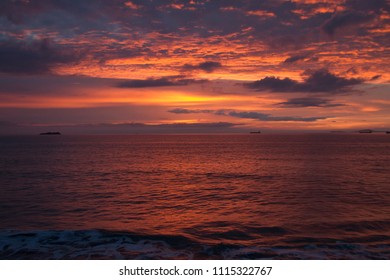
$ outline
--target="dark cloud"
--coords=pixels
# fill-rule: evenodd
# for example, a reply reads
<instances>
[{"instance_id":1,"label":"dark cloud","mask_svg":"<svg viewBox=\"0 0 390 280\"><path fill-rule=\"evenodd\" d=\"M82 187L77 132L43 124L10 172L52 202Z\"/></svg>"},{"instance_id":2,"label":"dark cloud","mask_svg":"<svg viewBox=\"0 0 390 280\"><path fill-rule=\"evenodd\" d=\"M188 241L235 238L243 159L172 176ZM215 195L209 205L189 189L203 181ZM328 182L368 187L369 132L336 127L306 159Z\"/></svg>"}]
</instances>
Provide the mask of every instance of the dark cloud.
<instances>
[{"instance_id":1,"label":"dark cloud","mask_svg":"<svg viewBox=\"0 0 390 280\"><path fill-rule=\"evenodd\" d=\"M349 73L355 75L359 73L357 69L354 67L352 67L348 69L345 73Z\"/></svg>"},{"instance_id":2,"label":"dark cloud","mask_svg":"<svg viewBox=\"0 0 390 280\"><path fill-rule=\"evenodd\" d=\"M312 97L304 97L302 98L292 98L285 102L278 103L275 105L278 105L282 107L292 108L309 107L331 107L344 106L344 104L332 103L331 104L331 100L327 99Z\"/></svg>"},{"instance_id":3,"label":"dark cloud","mask_svg":"<svg viewBox=\"0 0 390 280\"><path fill-rule=\"evenodd\" d=\"M390 5L389 1L385 0L347 0L345 4L349 9L351 9L364 12L380 13L381 11L385 11L390 12Z\"/></svg>"},{"instance_id":4,"label":"dark cloud","mask_svg":"<svg viewBox=\"0 0 390 280\"><path fill-rule=\"evenodd\" d=\"M79 55L52 45L48 39L44 39L42 40L35 40L30 42L26 41L21 41L9 40L0 42L0 72L16 74L44 74L52 72L52 68L59 65L73 63L79 59Z\"/></svg>"},{"instance_id":5,"label":"dark cloud","mask_svg":"<svg viewBox=\"0 0 390 280\"><path fill-rule=\"evenodd\" d=\"M363 81L359 79L339 77L331 73L325 69L321 69L310 73L303 82L299 82L291 79L290 78L266 77L260 80L245 84L246 87L257 90L267 90L275 92L338 92L342 90L350 90L350 86L361 84Z\"/></svg>"},{"instance_id":6,"label":"dark cloud","mask_svg":"<svg viewBox=\"0 0 390 280\"><path fill-rule=\"evenodd\" d=\"M377 80L377 79L381 78L382 75L377 75L373 76L370 80L371 81Z\"/></svg>"},{"instance_id":7,"label":"dark cloud","mask_svg":"<svg viewBox=\"0 0 390 280\"><path fill-rule=\"evenodd\" d=\"M283 63L287 64L296 62L308 58L308 55L294 55L296 56L292 56L286 59Z\"/></svg>"},{"instance_id":8,"label":"dark cloud","mask_svg":"<svg viewBox=\"0 0 390 280\"><path fill-rule=\"evenodd\" d=\"M282 92L297 91L296 88L299 83L296 81L289 78L285 78L283 79L276 77L268 77L268 76L264 78L263 79L245 84L245 86L252 89L261 90L269 90L273 91Z\"/></svg>"},{"instance_id":9,"label":"dark cloud","mask_svg":"<svg viewBox=\"0 0 390 280\"><path fill-rule=\"evenodd\" d=\"M26 96L54 96L58 97L62 96L71 97L69 96L80 97L80 91L84 91L87 89L92 91L95 90L109 89L113 87L126 88L139 88L152 87L177 86L206 83L208 82L208 80L202 79L189 79L184 76L169 76L162 78L139 80L129 80L110 78L102 78L85 76L69 75L23 75L0 75L0 87L2 90L4 95L0 91L0 98L4 98L4 96L13 96L19 95Z\"/></svg>"},{"instance_id":10,"label":"dark cloud","mask_svg":"<svg viewBox=\"0 0 390 280\"><path fill-rule=\"evenodd\" d=\"M383 13L390 13L390 5L388 1L384 0L347 0L345 3L346 10L339 12L334 13L331 18L325 21L321 26L323 31L330 35L334 35L337 30L344 27L357 25L363 25L372 21L375 19L379 19L379 16Z\"/></svg>"},{"instance_id":11,"label":"dark cloud","mask_svg":"<svg viewBox=\"0 0 390 280\"><path fill-rule=\"evenodd\" d=\"M164 128L168 129L172 128L177 129L186 129L190 128L194 129L201 128L227 128L236 126L241 124L232 123L228 122L211 122L207 123L176 123L156 124L134 123L121 123L117 124L107 123L99 124L81 125L84 126L96 127L121 128L127 128L130 130L134 128L153 128L164 129Z\"/></svg>"},{"instance_id":12,"label":"dark cloud","mask_svg":"<svg viewBox=\"0 0 390 280\"><path fill-rule=\"evenodd\" d=\"M177 86L183 86L194 83L202 83L207 81L205 80L187 79L183 78L171 77L165 77L161 78L157 78L157 79L152 78L141 80L143 79L131 79L122 81L116 84L116 87L123 88L139 88L156 87Z\"/></svg>"},{"instance_id":13,"label":"dark cloud","mask_svg":"<svg viewBox=\"0 0 390 280\"><path fill-rule=\"evenodd\" d=\"M193 110L182 108L174 108L176 109L168 110L168 112L178 114L184 114L201 113L212 113L215 111L211 110L201 110L199 109Z\"/></svg>"},{"instance_id":14,"label":"dark cloud","mask_svg":"<svg viewBox=\"0 0 390 280\"><path fill-rule=\"evenodd\" d=\"M109 2L98 0L70 1L58 0L36 0L32 1L18 0L2 0L0 6L0 14L6 17L10 21L16 24L23 24L31 18L37 19L37 16L55 11L62 11L76 16L82 18L90 18L98 16L102 9L108 10L109 6ZM119 1L113 0L112 2L120 3Z\"/></svg>"},{"instance_id":15,"label":"dark cloud","mask_svg":"<svg viewBox=\"0 0 390 280\"><path fill-rule=\"evenodd\" d=\"M342 77L337 76L331 73L327 69L321 69L308 74L309 75L301 85L303 91L312 92L333 92L341 90L348 90L350 86L357 85L363 83L363 79L350 78L350 79Z\"/></svg>"},{"instance_id":16,"label":"dark cloud","mask_svg":"<svg viewBox=\"0 0 390 280\"><path fill-rule=\"evenodd\" d=\"M17 126L19 125L11 122L5 121L0 121L0 128L8 128Z\"/></svg>"},{"instance_id":17,"label":"dark cloud","mask_svg":"<svg viewBox=\"0 0 390 280\"><path fill-rule=\"evenodd\" d=\"M198 68L204 71L208 72L212 72L218 68L221 68L222 66L222 64L218 62L208 61L206 62L200 63L198 66Z\"/></svg>"},{"instance_id":18,"label":"dark cloud","mask_svg":"<svg viewBox=\"0 0 390 280\"><path fill-rule=\"evenodd\" d=\"M328 117L302 117L284 116L278 117L263 113L259 112L251 111L239 111L227 109L213 110L199 110L201 109L191 110L183 108L177 108L175 109L167 111L169 112L177 114L201 113L211 113L215 115L235 117L236 118L251 119L263 121L285 121L308 122L313 122L318 120L330 118Z\"/></svg>"},{"instance_id":19,"label":"dark cloud","mask_svg":"<svg viewBox=\"0 0 390 280\"><path fill-rule=\"evenodd\" d=\"M375 20L380 21L380 15L385 12L390 13L390 6L388 1L384 0L348 0L344 2L345 10L340 12L336 12L328 19L321 25L322 30L331 36L335 34L339 29L350 26L363 26L367 23L372 22Z\"/></svg>"},{"instance_id":20,"label":"dark cloud","mask_svg":"<svg viewBox=\"0 0 390 280\"><path fill-rule=\"evenodd\" d=\"M226 128L233 127L241 125L241 124L226 122L214 122L210 123L178 123L166 124L156 125L160 127L182 128Z\"/></svg>"},{"instance_id":21,"label":"dark cloud","mask_svg":"<svg viewBox=\"0 0 390 280\"><path fill-rule=\"evenodd\" d=\"M33 1L15 0L1 0L0 5L0 13L4 19L4 29L20 34L29 29L42 34L54 34L61 39L74 38L81 35L80 45L88 45L91 57L97 56L101 60L118 57L145 55L149 57L159 54L160 50L155 49L163 40L172 41L177 40L180 44L180 38L200 38L200 44L204 43L201 38L209 38L220 36L218 43L238 41L245 46L254 43L264 44L278 50L300 49L306 47L308 43L318 42L318 37L309 35L313 31L313 27L317 27L323 24L325 29L331 32L340 25L344 25L354 21L341 13L336 15L326 23L329 13L312 16L303 20L296 14L296 10L309 11L324 6L323 2L319 3L304 3L296 1L281 1L271 0L257 1L253 0L237 1L226 0L222 1L190 1L160 0L114 0L110 1L100 0L69 1L61 0L37 0ZM377 0L369 1L347 1L348 12L365 14L363 8L368 9L369 14L380 11L385 2ZM212 72L222 66L216 62L230 56L222 53L216 55L196 56L210 61L188 66L201 71ZM141 38L149 38L143 46L134 46L122 42L130 38L135 43ZM189 47L181 51L188 53L194 52L195 48ZM99 38L99 44L96 44L96 38ZM168 56L172 55L175 51L171 51ZM106 44L105 48L98 47ZM221 36L229 36L222 39Z\"/></svg>"},{"instance_id":22,"label":"dark cloud","mask_svg":"<svg viewBox=\"0 0 390 280\"><path fill-rule=\"evenodd\" d=\"M6 18L11 22L18 24L22 23L23 21L26 17L26 15L30 14L32 15L38 13L44 9L44 5L42 5L41 1L32 1L32 3L25 2L12 0L4 0L0 2L0 15L5 17Z\"/></svg>"},{"instance_id":23,"label":"dark cloud","mask_svg":"<svg viewBox=\"0 0 390 280\"><path fill-rule=\"evenodd\" d=\"M177 81L173 81L167 78L163 78L155 79L149 78L151 79L142 80L138 79L128 80L121 82L117 84L117 87L122 88L139 88L154 87L175 86L182 86L188 84L185 82Z\"/></svg>"},{"instance_id":24,"label":"dark cloud","mask_svg":"<svg viewBox=\"0 0 390 280\"><path fill-rule=\"evenodd\" d=\"M106 123L67 125L48 125L44 126L24 125L13 123L0 122L0 135L31 134L37 134L48 131L60 131L63 135L70 134L70 135L77 134L146 134L195 133L215 133L238 132L246 131L239 127L243 124L238 123L224 122L192 123L176 123L158 124L134 123L120 123L116 124Z\"/></svg>"},{"instance_id":25,"label":"dark cloud","mask_svg":"<svg viewBox=\"0 0 390 280\"><path fill-rule=\"evenodd\" d=\"M210 73L214 71L219 68L221 68L223 67L221 63L213 61L207 61L195 65L187 64L186 63L183 67L184 70L191 70L189 71L196 70L201 70Z\"/></svg>"},{"instance_id":26,"label":"dark cloud","mask_svg":"<svg viewBox=\"0 0 390 280\"><path fill-rule=\"evenodd\" d=\"M29 75L30 73L25 74L13 75L0 75L0 87L5 94L12 96L20 95L25 96L30 96L34 95L39 96L55 96L57 97L64 96L68 97L73 96L80 96L80 90L82 91L88 88L100 89L105 88L111 88L113 83L118 83L119 79L100 78L72 75ZM4 96L0 97L4 99Z\"/></svg>"},{"instance_id":27,"label":"dark cloud","mask_svg":"<svg viewBox=\"0 0 390 280\"><path fill-rule=\"evenodd\" d=\"M248 119L253 119L263 121L284 121L305 122L316 122L314 121L330 118L328 117L301 117L281 116L282 117L271 116L271 115L258 112L248 111L241 112L235 111L231 110L233 111L221 111L218 113L234 117Z\"/></svg>"},{"instance_id":28,"label":"dark cloud","mask_svg":"<svg viewBox=\"0 0 390 280\"><path fill-rule=\"evenodd\" d=\"M338 29L349 26L357 25L365 23L372 21L375 17L373 14L369 14L365 12L355 11L342 11L344 12L339 12L334 14L331 18L324 22L324 23L321 27L323 31L327 33L329 35L334 35L334 34Z\"/></svg>"}]
</instances>

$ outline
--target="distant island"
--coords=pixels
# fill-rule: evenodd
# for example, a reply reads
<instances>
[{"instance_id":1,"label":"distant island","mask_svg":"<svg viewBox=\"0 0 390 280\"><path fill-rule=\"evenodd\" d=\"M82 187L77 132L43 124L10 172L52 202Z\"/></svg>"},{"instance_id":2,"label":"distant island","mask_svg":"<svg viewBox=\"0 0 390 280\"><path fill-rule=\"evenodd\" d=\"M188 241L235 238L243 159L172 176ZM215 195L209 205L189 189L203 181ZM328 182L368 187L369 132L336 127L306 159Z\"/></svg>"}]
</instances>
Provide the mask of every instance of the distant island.
<instances>
[{"instance_id":1,"label":"distant island","mask_svg":"<svg viewBox=\"0 0 390 280\"><path fill-rule=\"evenodd\" d=\"M390 134L390 131L375 130L369 129L365 129L357 131L360 133L383 133L383 132L387 134Z\"/></svg>"},{"instance_id":2,"label":"distant island","mask_svg":"<svg viewBox=\"0 0 390 280\"><path fill-rule=\"evenodd\" d=\"M353 131L344 131L334 130L329 132L332 133L359 133L366 134L377 133L381 133L390 134L390 131L382 130L365 129L361 129L363 130Z\"/></svg>"},{"instance_id":3,"label":"distant island","mask_svg":"<svg viewBox=\"0 0 390 280\"><path fill-rule=\"evenodd\" d=\"M262 132L259 130L257 131L250 131L251 134L259 134Z\"/></svg>"},{"instance_id":4,"label":"distant island","mask_svg":"<svg viewBox=\"0 0 390 280\"><path fill-rule=\"evenodd\" d=\"M43 132L45 133L40 133L40 135L61 135L61 133L59 132Z\"/></svg>"},{"instance_id":5,"label":"distant island","mask_svg":"<svg viewBox=\"0 0 390 280\"><path fill-rule=\"evenodd\" d=\"M370 129L362 129L364 130L360 130L357 132L362 133L373 133L374 131Z\"/></svg>"}]
</instances>

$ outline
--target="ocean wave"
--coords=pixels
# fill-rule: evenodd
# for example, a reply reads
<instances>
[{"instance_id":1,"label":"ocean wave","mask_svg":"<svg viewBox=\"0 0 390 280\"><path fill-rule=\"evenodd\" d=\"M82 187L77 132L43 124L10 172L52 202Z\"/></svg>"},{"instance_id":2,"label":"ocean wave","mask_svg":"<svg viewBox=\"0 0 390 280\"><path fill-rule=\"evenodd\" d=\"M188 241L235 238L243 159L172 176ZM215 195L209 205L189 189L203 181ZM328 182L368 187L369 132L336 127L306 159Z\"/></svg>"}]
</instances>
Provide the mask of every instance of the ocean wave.
<instances>
[{"instance_id":1,"label":"ocean wave","mask_svg":"<svg viewBox=\"0 0 390 280\"><path fill-rule=\"evenodd\" d=\"M330 239L318 239L304 237L286 240L285 245L281 246L273 246L255 245L247 246L231 244L203 244L184 236L164 235L143 235L134 233L102 230L69 230L25 231L3 230L0 234L0 259L390 259L390 250L389 237L377 237L372 239L384 241L380 243L369 243L365 244L351 243Z\"/></svg>"}]
</instances>

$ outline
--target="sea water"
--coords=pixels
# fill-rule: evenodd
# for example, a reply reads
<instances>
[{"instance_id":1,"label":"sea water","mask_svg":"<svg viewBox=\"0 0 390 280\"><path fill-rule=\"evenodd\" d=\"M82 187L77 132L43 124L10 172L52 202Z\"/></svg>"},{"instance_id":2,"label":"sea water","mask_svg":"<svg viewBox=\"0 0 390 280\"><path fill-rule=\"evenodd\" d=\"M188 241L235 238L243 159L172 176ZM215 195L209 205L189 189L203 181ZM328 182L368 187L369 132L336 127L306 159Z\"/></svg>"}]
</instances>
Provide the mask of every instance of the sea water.
<instances>
[{"instance_id":1,"label":"sea water","mask_svg":"<svg viewBox=\"0 0 390 280\"><path fill-rule=\"evenodd\" d=\"M385 134L274 134L242 135L143 135L109 136L0 136L0 259L390 259L390 136Z\"/></svg>"}]
</instances>

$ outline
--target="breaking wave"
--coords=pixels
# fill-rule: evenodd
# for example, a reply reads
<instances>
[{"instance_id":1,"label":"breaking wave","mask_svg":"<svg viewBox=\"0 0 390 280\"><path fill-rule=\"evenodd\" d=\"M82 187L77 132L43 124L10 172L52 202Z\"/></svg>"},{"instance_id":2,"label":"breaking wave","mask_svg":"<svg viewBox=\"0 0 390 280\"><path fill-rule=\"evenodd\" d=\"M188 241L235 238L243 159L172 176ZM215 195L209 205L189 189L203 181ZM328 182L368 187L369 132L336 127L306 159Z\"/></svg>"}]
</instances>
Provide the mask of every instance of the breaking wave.
<instances>
[{"instance_id":1,"label":"breaking wave","mask_svg":"<svg viewBox=\"0 0 390 280\"><path fill-rule=\"evenodd\" d=\"M285 238L284 245L276 246L252 245L248 246L227 244L203 244L184 236L164 235L142 235L134 233L102 230L78 230L21 231L4 230L0 232L0 259L140 259L390 259L390 236L372 236L366 240L367 244L359 244L336 240L331 238L319 239L303 237Z\"/></svg>"}]
</instances>

